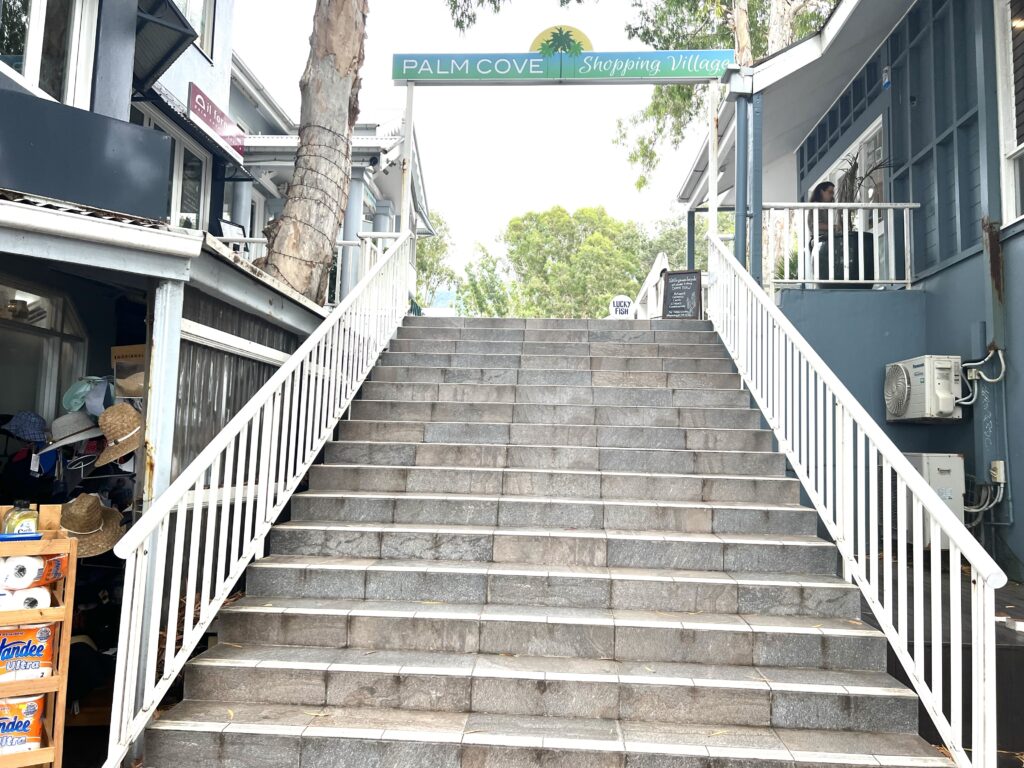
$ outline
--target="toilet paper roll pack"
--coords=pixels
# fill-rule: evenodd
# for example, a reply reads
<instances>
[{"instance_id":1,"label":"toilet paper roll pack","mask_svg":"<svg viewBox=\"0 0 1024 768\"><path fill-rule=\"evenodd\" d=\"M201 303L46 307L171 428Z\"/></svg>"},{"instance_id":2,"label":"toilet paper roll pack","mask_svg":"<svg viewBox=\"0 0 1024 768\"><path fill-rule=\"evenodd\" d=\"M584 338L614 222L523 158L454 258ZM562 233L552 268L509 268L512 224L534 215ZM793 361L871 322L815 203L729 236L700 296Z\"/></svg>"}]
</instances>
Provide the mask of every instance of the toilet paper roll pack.
<instances>
[{"instance_id":1,"label":"toilet paper roll pack","mask_svg":"<svg viewBox=\"0 0 1024 768\"><path fill-rule=\"evenodd\" d=\"M0 754L9 754L40 749L42 744L44 695L34 695L4 699L0 699Z\"/></svg>"},{"instance_id":2,"label":"toilet paper roll pack","mask_svg":"<svg viewBox=\"0 0 1024 768\"><path fill-rule=\"evenodd\" d=\"M52 607L52 595L47 587L35 587L35 588L13 591L5 590L0 593L0 611L42 609Z\"/></svg>"},{"instance_id":3,"label":"toilet paper roll pack","mask_svg":"<svg viewBox=\"0 0 1024 768\"><path fill-rule=\"evenodd\" d=\"M7 627L0 627L0 681L38 679L48 677L52 674L54 650L54 626L48 623Z\"/></svg>"},{"instance_id":4,"label":"toilet paper roll pack","mask_svg":"<svg viewBox=\"0 0 1024 768\"><path fill-rule=\"evenodd\" d=\"M14 591L43 586L58 581L66 576L68 561L66 554L40 556L17 556L7 558L0 563L0 586L9 591Z\"/></svg>"}]
</instances>

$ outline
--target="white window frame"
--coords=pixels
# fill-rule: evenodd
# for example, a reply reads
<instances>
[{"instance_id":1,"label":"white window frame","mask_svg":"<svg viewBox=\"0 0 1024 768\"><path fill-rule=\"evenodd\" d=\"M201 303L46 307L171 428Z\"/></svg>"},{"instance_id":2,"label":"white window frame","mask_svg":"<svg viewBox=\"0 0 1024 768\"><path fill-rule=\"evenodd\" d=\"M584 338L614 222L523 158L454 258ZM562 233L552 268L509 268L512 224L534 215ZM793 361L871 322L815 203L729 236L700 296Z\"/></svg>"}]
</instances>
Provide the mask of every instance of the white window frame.
<instances>
[{"instance_id":1,"label":"white window frame","mask_svg":"<svg viewBox=\"0 0 1024 768\"><path fill-rule=\"evenodd\" d=\"M1018 200L1024 189L1024 181L1018 169L1024 159L1024 144L1018 144L1016 139L1015 88L1012 60L1011 17L1009 0L994 0L997 95L1002 172L1001 184L1003 221L1005 226L1024 219L1024 201L1018 208Z\"/></svg>"},{"instance_id":2,"label":"white window frame","mask_svg":"<svg viewBox=\"0 0 1024 768\"><path fill-rule=\"evenodd\" d=\"M212 155L204 149L170 121L160 115L156 109L141 103L136 103L132 105L144 115L143 127L152 128L157 127L175 140L173 161L174 167L174 175L171 190L171 201L170 222L171 226L178 227L181 214L181 191L183 176L183 153L185 148L201 159L203 166L203 170L200 194L200 210L197 230L208 231L209 211L212 189Z\"/></svg>"},{"instance_id":3,"label":"white window frame","mask_svg":"<svg viewBox=\"0 0 1024 768\"><path fill-rule=\"evenodd\" d=\"M203 12L202 32L193 43L211 59L213 55L213 42L217 0L174 0L175 3L188 20L188 6L193 3L199 2L203 3Z\"/></svg>"},{"instance_id":4,"label":"white window frame","mask_svg":"<svg viewBox=\"0 0 1024 768\"><path fill-rule=\"evenodd\" d=\"M858 153L872 135L883 131L883 118L881 114L870 126L854 139L847 144L847 149L840 156L814 184L810 185L807 191L808 197L815 187L823 181L828 181L834 183L834 178L845 168L847 158L855 149Z\"/></svg>"},{"instance_id":5,"label":"white window frame","mask_svg":"<svg viewBox=\"0 0 1024 768\"><path fill-rule=\"evenodd\" d=\"M21 73L0 61L0 73L13 80L37 96L52 101L59 101L70 106L88 110L91 106L91 94L99 0L74 0L72 20L69 33L67 65L68 74L65 84L65 91L58 100L39 87L47 0L30 0L28 26L25 45L24 66L25 72Z\"/></svg>"},{"instance_id":6,"label":"white window frame","mask_svg":"<svg viewBox=\"0 0 1024 768\"><path fill-rule=\"evenodd\" d=\"M36 392L35 411L49 423L59 414L59 400L62 394L60 377L63 360L63 343L70 342L73 346L72 351L70 383L85 375L89 342L86 330L73 304L65 293L53 290L38 284L23 281L0 271L0 283L17 290L47 299L54 308L53 329L28 326L21 327L15 322L5 321L0 331L4 333L21 333L43 337L46 341L43 353L42 369ZM79 332L63 331L67 319Z\"/></svg>"}]
</instances>

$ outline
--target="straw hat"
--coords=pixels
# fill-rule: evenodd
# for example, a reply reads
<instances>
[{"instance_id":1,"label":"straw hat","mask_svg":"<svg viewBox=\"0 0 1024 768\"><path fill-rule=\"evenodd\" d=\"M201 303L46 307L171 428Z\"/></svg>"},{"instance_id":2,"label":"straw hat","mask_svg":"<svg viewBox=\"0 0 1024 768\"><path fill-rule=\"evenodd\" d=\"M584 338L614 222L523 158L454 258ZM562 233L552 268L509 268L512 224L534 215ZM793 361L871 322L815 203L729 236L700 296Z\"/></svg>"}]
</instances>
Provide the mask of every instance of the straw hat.
<instances>
[{"instance_id":1,"label":"straw hat","mask_svg":"<svg viewBox=\"0 0 1024 768\"><path fill-rule=\"evenodd\" d=\"M107 442L106 447L97 460L95 466L100 467L137 450L141 443L142 429L142 418L140 413L127 403L121 403L112 406L103 411L99 418L99 425Z\"/></svg>"},{"instance_id":2,"label":"straw hat","mask_svg":"<svg viewBox=\"0 0 1024 768\"><path fill-rule=\"evenodd\" d=\"M102 431L87 413L80 411L76 411L56 418L53 422L50 429L52 440L51 444L46 448L44 452L102 435Z\"/></svg>"},{"instance_id":3,"label":"straw hat","mask_svg":"<svg viewBox=\"0 0 1024 768\"><path fill-rule=\"evenodd\" d=\"M143 371L139 371L124 378L117 378L117 393L119 397L134 398L139 398L144 396L145 392L145 375Z\"/></svg>"},{"instance_id":4,"label":"straw hat","mask_svg":"<svg viewBox=\"0 0 1024 768\"><path fill-rule=\"evenodd\" d=\"M97 496L90 494L82 494L62 507L60 525L70 534L78 540L78 558L91 557L109 551L125 533L125 529L121 526L121 514L117 510L105 507Z\"/></svg>"}]
</instances>

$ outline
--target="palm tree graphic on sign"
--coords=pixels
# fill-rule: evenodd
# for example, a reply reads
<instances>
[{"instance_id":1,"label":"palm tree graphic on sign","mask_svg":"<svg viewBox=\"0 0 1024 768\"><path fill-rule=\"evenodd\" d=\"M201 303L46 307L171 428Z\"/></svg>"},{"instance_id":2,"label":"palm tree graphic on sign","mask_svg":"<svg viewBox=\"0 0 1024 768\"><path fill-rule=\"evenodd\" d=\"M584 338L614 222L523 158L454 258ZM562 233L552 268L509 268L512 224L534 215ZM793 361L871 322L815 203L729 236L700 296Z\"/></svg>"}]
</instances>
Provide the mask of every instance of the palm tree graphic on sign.
<instances>
[{"instance_id":1,"label":"palm tree graphic on sign","mask_svg":"<svg viewBox=\"0 0 1024 768\"><path fill-rule=\"evenodd\" d=\"M539 52L546 57L552 57L561 52L575 57L585 50L583 43L575 38L572 30L557 26L540 45Z\"/></svg>"}]
</instances>

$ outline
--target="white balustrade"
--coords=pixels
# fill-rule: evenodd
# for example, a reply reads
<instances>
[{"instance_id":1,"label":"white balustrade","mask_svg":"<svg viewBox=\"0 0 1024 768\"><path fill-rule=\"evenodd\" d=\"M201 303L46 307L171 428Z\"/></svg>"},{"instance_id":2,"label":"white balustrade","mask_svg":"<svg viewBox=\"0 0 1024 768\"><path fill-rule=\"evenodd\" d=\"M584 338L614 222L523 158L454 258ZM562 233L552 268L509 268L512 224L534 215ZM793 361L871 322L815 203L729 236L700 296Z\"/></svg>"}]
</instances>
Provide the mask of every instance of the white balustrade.
<instances>
[{"instance_id":1,"label":"white balustrade","mask_svg":"<svg viewBox=\"0 0 1024 768\"><path fill-rule=\"evenodd\" d=\"M109 754L104 768L116 768L143 730L252 559L262 554L265 538L401 322L409 306L408 273L416 239L407 232L373 262L354 289L152 505L114 548L117 555L127 561L110 727Z\"/></svg>"},{"instance_id":2,"label":"white balustrade","mask_svg":"<svg viewBox=\"0 0 1024 768\"><path fill-rule=\"evenodd\" d=\"M763 214L762 250L764 257L763 272L766 284L777 288L799 286L858 287L909 285L911 276L912 211L920 206L914 203L849 204L845 203L765 203Z\"/></svg>"},{"instance_id":3,"label":"white balustrade","mask_svg":"<svg viewBox=\"0 0 1024 768\"><path fill-rule=\"evenodd\" d=\"M1000 568L749 274L721 239L709 238L709 316L825 526L837 543L845 577L860 589L954 760L961 767L992 768L996 765L996 701L994 591L1008 581ZM971 602L966 628L962 619L961 599ZM970 723L964 718L964 701L971 707ZM961 637L968 639L965 661Z\"/></svg>"}]
</instances>

